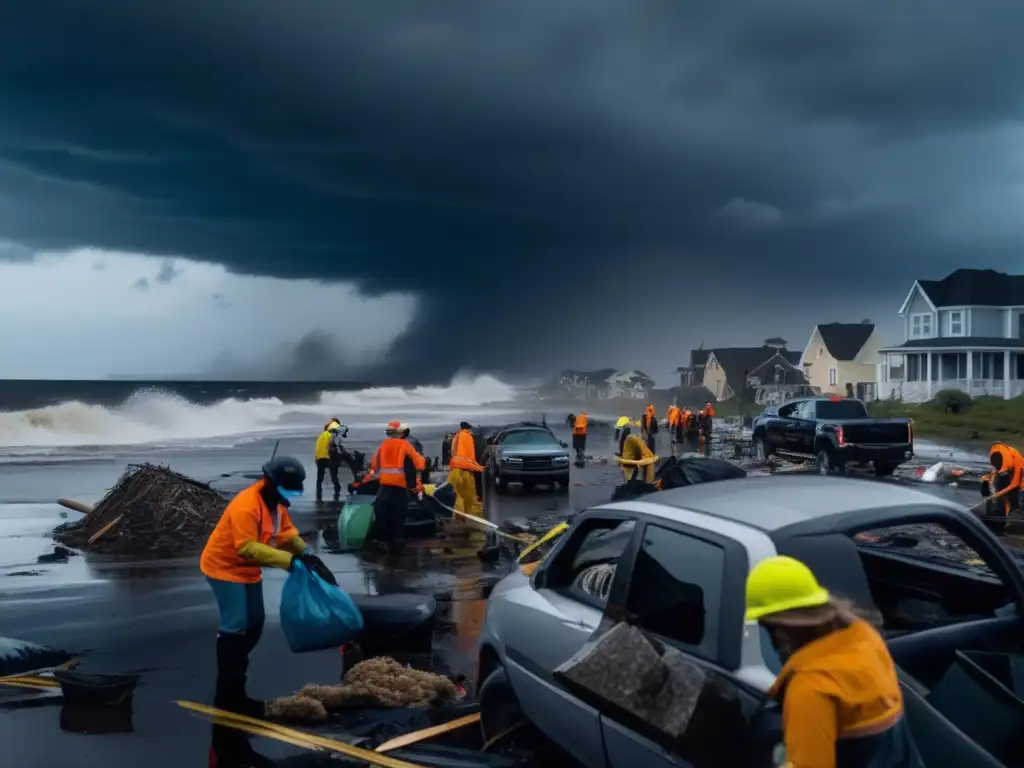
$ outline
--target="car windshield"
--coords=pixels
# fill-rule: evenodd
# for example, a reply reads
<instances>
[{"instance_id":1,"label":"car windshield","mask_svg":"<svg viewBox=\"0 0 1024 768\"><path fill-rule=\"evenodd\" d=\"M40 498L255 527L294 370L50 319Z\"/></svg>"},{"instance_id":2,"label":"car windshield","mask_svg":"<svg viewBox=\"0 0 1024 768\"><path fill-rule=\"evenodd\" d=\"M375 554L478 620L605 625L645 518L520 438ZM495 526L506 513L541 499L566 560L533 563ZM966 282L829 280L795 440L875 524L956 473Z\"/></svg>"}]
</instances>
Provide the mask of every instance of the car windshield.
<instances>
[{"instance_id":1,"label":"car windshield","mask_svg":"<svg viewBox=\"0 0 1024 768\"><path fill-rule=\"evenodd\" d=\"M859 400L820 400L816 402L816 416L820 419L862 419L868 417L864 406Z\"/></svg>"},{"instance_id":2,"label":"car windshield","mask_svg":"<svg viewBox=\"0 0 1024 768\"><path fill-rule=\"evenodd\" d=\"M502 446L513 447L521 446L540 447L558 447L558 442L550 432L539 430L521 430L508 433L502 441Z\"/></svg>"}]
</instances>

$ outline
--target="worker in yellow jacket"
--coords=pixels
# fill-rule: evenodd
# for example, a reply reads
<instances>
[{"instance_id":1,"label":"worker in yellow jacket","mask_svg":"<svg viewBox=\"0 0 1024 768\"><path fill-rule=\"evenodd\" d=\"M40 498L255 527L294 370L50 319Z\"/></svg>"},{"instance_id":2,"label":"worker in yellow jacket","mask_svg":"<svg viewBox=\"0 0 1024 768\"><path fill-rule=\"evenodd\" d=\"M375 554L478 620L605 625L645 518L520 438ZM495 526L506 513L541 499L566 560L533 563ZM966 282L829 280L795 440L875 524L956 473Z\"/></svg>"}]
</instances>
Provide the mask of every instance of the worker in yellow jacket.
<instances>
[{"instance_id":1,"label":"worker in yellow jacket","mask_svg":"<svg viewBox=\"0 0 1024 768\"><path fill-rule=\"evenodd\" d=\"M316 441L314 458L317 469L316 490L316 501L322 501L322 488L325 477L329 472L331 481L334 487L334 500L338 501L340 497L341 486L338 472L340 465L340 457L332 446L341 429L341 424L337 419L333 419L326 424Z\"/></svg>"},{"instance_id":2,"label":"worker in yellow jacket","mask_svg":"<svg viewBox=\"0 0 1024 768\"><path fill-rule=\"evenodd\" d=\"M460 429L452 439L452 445L448 481L456 493L455 510L482 518L482 505L477 494L476 474L481 473L484 468L476 460L475 443L472 432L472 426L467 422L461 422Z\"/></svg>"}]
</instances>

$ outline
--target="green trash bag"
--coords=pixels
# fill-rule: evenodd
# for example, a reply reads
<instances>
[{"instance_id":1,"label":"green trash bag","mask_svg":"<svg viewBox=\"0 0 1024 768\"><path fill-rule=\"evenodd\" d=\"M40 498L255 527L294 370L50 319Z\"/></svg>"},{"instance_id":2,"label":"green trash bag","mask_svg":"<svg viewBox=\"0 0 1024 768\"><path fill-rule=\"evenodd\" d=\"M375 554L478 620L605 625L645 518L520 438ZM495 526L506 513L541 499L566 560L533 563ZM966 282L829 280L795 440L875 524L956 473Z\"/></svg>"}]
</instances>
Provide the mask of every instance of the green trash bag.
<instances>
[{"instance_id":1,"label":"green trash bag","mask_svg":"<svg viewBox=\"0 0 1024 768\"><path fill-rule=\"evenodd\" d=\"M339 540L342 548L358 549L362 547L373 522L375 496L353 496L346 501L339 516L338 523Z\"/></svg>"}]
</instances>

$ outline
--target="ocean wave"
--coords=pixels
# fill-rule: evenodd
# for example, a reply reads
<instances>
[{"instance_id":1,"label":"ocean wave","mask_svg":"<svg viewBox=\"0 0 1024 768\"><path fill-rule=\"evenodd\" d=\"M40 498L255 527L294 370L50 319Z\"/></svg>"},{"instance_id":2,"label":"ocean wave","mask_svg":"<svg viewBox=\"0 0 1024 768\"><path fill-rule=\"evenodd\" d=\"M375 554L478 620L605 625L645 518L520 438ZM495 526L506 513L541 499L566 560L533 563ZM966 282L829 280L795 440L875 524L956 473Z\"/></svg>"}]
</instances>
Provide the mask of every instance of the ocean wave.
<instances>
[{"instance_id":1,"label":"ocean wave","mask_svg":"<svg viewBox=\"0 0 1024 768\"><path fill-rule=\"evenodd\" d=\"M346 392L321 391L317 404L288 404L277 398L227 399L208 405L198 405L178 395L150 387L135 393L119 407L107 407L71 401L33 410L0 412L0 451L25 455L44 455L54 448L159 444L214 440L218 438L308 431L335 417L355 427L382 426L381 422L398 417L420 427L449 423L457 412L463 418L481 415L481 406L493 405L492 413L502 413L501 405L515 400L515 389L490 375L455 378L448 387L375 388Z\"/></svg>"}]
</instances>

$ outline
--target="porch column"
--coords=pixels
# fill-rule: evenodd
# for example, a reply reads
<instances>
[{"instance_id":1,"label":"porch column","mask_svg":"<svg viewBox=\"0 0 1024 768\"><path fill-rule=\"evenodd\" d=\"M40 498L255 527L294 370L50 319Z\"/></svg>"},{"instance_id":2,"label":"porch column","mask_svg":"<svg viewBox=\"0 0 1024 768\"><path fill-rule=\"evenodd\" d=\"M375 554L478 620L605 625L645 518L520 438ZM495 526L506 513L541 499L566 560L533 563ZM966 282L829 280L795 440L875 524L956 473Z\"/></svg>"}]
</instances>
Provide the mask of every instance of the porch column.
<instances>
[{"instance_id":1,"label":"porch column","mask_svg":"<svg viewBox=\"0 0 1024 768\"><path fill-rule=\"evenodd\" d=\"M1009 350L1004 350L1004 399L1011 399L1011 375L1012 375L1010 367L1011 358L1011 354Z\"/></svg>"},{"instance_id":2,"label":"porch column","mask_svg":"<svg viewBox=\"0 0 1024 768\"><path fill-rule=\"evenodd\" d=\"M930 351L926 353L926 399L929 400L932 398L933 386L932 374L933 366L933 353Z\"/></svg>"},{"instance_id":3,"label":"porch column","mask_svg":"<svg viewBox=\"0 0 1024 768\"><path fill-rule=\"evenodd\" d=\"M966 391L969 396L972 396L972 389L971 382L973 378L973 352L969 351L966 354Z\"/></svg>"}]
</instances>

